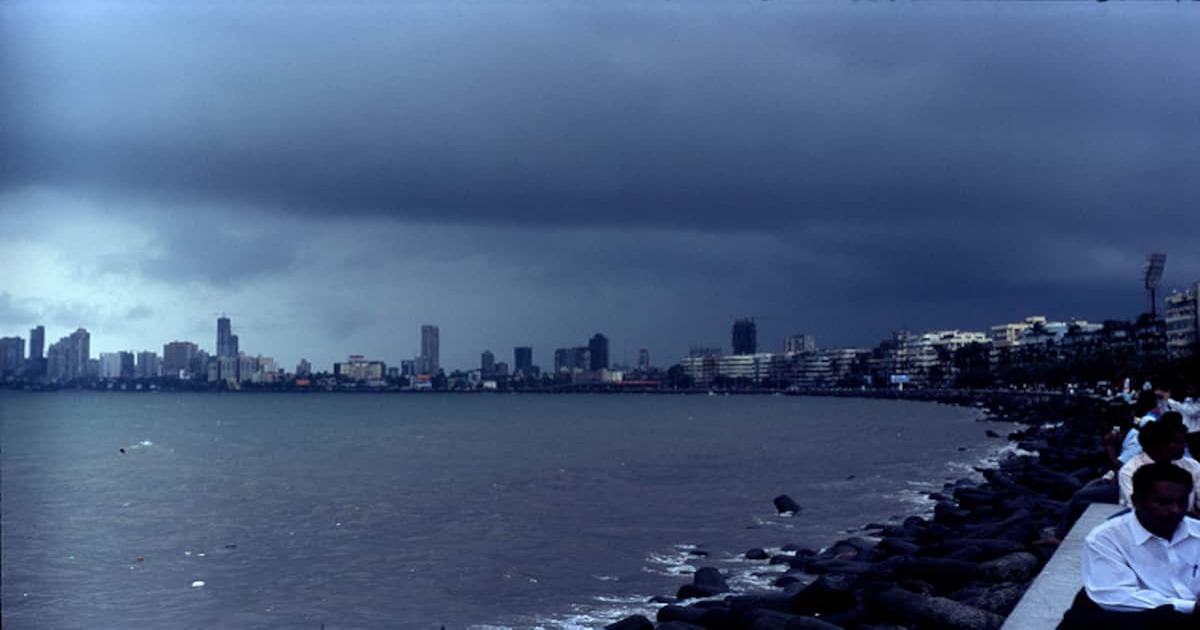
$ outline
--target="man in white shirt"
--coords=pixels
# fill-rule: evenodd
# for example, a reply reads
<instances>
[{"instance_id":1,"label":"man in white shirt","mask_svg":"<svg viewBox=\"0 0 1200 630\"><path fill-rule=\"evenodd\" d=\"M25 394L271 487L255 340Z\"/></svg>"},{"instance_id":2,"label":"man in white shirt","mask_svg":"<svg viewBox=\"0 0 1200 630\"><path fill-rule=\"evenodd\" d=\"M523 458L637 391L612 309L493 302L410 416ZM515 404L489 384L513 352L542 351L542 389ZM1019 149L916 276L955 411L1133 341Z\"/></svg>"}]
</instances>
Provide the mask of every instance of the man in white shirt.
<instances>
[{"instance_id":1,"label":"man in white shirt","mask_svg":"<svg viewBox=\"0 0 1200 630\"><path fill-rule=\"evenodd\" d=\"M1156 411L1160 417L1167 412L1176 412L1180 413L1184 424L1187 428L1188 434L1188 449L1194 452L1200 447L1200 403L1188 398L1181 402L1172 398L1175 392L1181 392L1180 388L1168 383L1155 387L1154 392L1158 402Z\"/></svg>"},{"instance_id":2,"label":"man in white shirt","mask_svg":"<svg viewBox=\"0 0 1200 630\"><path fill-rule=\"evenodd\" d=\"M1159 421L1148 424L1139 431L1138 439L1144 451L1135 456L1123 465L1117 475L1119 488L1118 503L1126 507L1132 506L1133 474L1144 465L1155 462L1169 462L1189 472L1197 486L1189 503L1189 511L1194 513L1200 503L1200 462L1184 455L1187 435L1178 413L1168 412Z\"/></svg>"},{"instance_id":3,"label":"man in white shirt","mask_svg":"<svg viewBox=\"0 0 1200 630\"><path fill-rule=\"evenodd\" d=\"M1133 511L1118 514L1094 529L1086 538L1082 556L1083 588L1060 625L1060 630L1094 630L1142 628L1200 628L1200 608L1195 604L1200 590L1200 522L1185 515L1194 484L1189 473L1171 464L1156 462L1141 467L1134 475Z\"/></svg>"}]
</instances>

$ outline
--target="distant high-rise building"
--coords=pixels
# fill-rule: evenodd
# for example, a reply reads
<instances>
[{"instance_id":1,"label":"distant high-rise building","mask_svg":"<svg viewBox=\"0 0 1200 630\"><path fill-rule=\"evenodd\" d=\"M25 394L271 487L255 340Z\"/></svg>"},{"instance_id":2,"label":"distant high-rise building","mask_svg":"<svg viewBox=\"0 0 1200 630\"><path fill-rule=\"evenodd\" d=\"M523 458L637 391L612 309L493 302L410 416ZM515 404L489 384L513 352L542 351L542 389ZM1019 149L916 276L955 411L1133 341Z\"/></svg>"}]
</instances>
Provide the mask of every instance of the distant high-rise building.
<instances>
[{"instance_id":1,"label":"distant high-rise building","mask_svg":"<svg viewBox=\"0 0 1200 630\"><path fill-rule=\"evenodd\" d=\"M811 335L801 334L790 335L785 338L784 349L785 353L802 353L815 352L816 348L815 337Z\"/></svg>"},{"instance_id":2,"label":"distant high-rise building","mask_svg":"<svg viewBox=\"0 0 1200 630\"><path fill-rule=\"evenodd\" d=\"M485 350L481 355L481 360L480 369L483 376L492 375L495 371L495 358L493 354L490 350Z\"/></svg>"},{"instance_id":3,"label":"distant high-rise building","mask_svg":"<svg viewBox=\"0 0 1200 630\"><path fill-rule=\"evenodd\" d=\"M733 325L732 334L733 355L742 355L755 354L757 351L757 337L756 326L752 318L737 319Z\"/></svg>"},{"instance_id":4,"label":"distant high-rise building","mask_svg":"<svg viewBox=\"0 0 1200 630\"><path fill-rule=\"evenodd\" d=\"M296 368L296 376L301 378L310 376L312 372L312 364L306 359L302 358Z\"/></svg>"},{"instance_id":5,"label":"distant high-rise building","mask_svg":"<svg viewBox=\"0 0 1200 630\"><path fill-rule=\"evenodd\" d=\"M650 368L650 357L648 349L644 348L639 348L638 368L641 370L646 370Z\"/></svg>"},{"instance_id":6,"label":"distant high-rise building","mask_svg":"<svg viewBox=\"0 0 1200 630\"><path fill-rule=\"evenodd\" d=\"M151 351L143 351L136 354L136 377L144 379L155 378L160 377L161 367L161 361L157 354Z\"/></svg>"},{"instance_id":7,"label":"distant high-rise building","mask_svg":"<svg viewBox=\"0 0 1200 630\"><path fill-rule=\"evenodd\" d=\"M112 379L120 378L121 374L121 358L120 353L114 352L102 352L99 356L99 378Z\"/></svg>"},{"instance_id":8,"label":"distant high-rise building","mask_svg":"<svg viewBox=\"0 0 1200 630\"><path fill-rule=\"evenodd\" d=\"M572 348L572 365L574 370L581 371L585 371L590 369L591 362L590 357L590 348L585 346Z\"/></svg>"},{"instance_id":9,"label":"distant high-rise building","mask_svg":"<svg viewBox=\"0 0 1200 630\"><path fill-rule=\"evenodd\" d=\"M1174 292L1166 298L1166 341L1168 356L1173 359L1188 357L1200 351L1200 281L1182 292Z\"/></svg>"},{"instance_id":10,"label":"distant high-rise building","mask_svg":"<svg viewBox=\"0 0 1200 630\"><path fill-rule=\"evenodd\" d=\"M573 351L569 348L557 348L554 352L554 373L569 372L573 366Z\"/></svg>"},{"instance_id":11,"label":"distant high-rise building","mask_svg":"<svg viewBox=\"0 0 1200 630\"><path fill-rule=\"evenodd\" d=\"M439 333L438 325L421 325L421 351L420 358L423 364L422 366L424 373L435 374L439 370L440 364Z\"/></svg>"},{"instance_id":12,"label":"distant high-rise building","mask_svg":"<svg viewBox=\"0 0 1200 630\"><path fill-rule=\"evenodd\" d=\"M132 352L123 351L119 352L108 352L100 353L97 363L98 367L96 377L108 379L126 379L133 378L136 373L135 356Z\"/></svg>"},{"instance_id":13,"label":"distant high-rise building","mask_svg":"<svg viewBox=\"0 0 1200 630\"><path fill-rule=\"evenodd\" d=\"M499 362L494 364L494 373L496 376L505 377L509 375L509 365L505 362Z\"/></svg>"},{"instance_id":14,"label":"distant high-rise building","mask_svg":"<svg viewBox=\"0 0 1200 630\"><path fill-rule=\"evenodd\" d=\"M133 378L136 373L135 355L131 352L123 351L118 353L120 365L120 372L119 376L122 378Z\"/></svg>"},{"instance_id":15,"label":"distant high-rise building","mask_svg":"<svg viewBox=\"0 0 1200 630\"><path fill-rule=\"evenodd\" d=\"M45 376L46 368L44 355L45 345L45 331L43 326L39 325L30 330L30 334L29 355L27 369L27 375L31 377L40 377Z\"/></svg>"},{"instance_id":16,"label":"distant high-rise building","mask_svg":"<svg viewBox=\"0 0 1200 630\"><path fill-rule=\"evenodd\" d=\"M205 379L207 376L212 357L208 352L202 349L198 349L189 367L190 376L194 378Z\"/></svg>"},{"instance_id":17,"label":"distant high-rise building","mask_svg":"<svg viewBox=\"0 0 1200 630\"><path fill-rule=\"evenodd\" d=\"M173 341L163 345L162 370L165 376L178 377L184 373L196 373L193 364L199 351L198 344L186 341Z\"/></svg>"},{"instance_id":18,"label":"distant high-rise building","mask_svg":"<svg viewBox=\"0 0 1200 630\"><path fill-rule=\"evenodd\" d=\"M72 334L51 345L47 357L47 377L58 382L68 382L76 379L85 378L89 375L90 345L90 335L86 329L79 328Z\"/></svg>"},{"instance_id":19,"label":"distant high-rise building","mask_svg":"<svg viewBox=\"0 0 1200 630\"><path fill-rule=\"evenodd\" d=\"M514 347L514 372L528 377L532 372L533 363L532 362L532 347Z\"/></svg>"},{"instance_id":20,"label":"distant high-rise building","mask_svg":"<svg viewBox=\"0 0 1200 630\"><path fill-rule=\"evenodd\" d=\"M401 363L400 370L401 376L406 377L414 376L418 373L416 367L416 362L412 360L402 360Z\"/></svg>"},{"instance_id":21,"label":"distant high-rise building","mask_svg":"<svg viewBox=\"0 0 1200 630\"><path fill-rule=\"evenodd\" d=\"M25 366L25 359L24 355L25 347L25 342L23 338L17 337L5 337L0 339L0 377L16 376L18 373L22 372Z\"/></svg>"},{"instance_id":22,"label":"distant high-rise building","mask_svg":"<svg viewBox=\"0 0 1200 630\"><path fill-rule=\"evenodd\" d=\"M218 358L223 357L237 357L239 350L238 337L232 333L231 322L229 318L225 316L220 316L217 321L217 338L216 355Z\"/></svg>"},{"instance_id":23,"label":"distant high-rise building","mask_svg":"<svg viewBox=\"0 0 1200 630\"><path fill-rule=\"evenodd\" d=\"M590 359L588 368L592 371L597 371L607 369L609 365L609 343L607 338L601 333L596 333L589 341L588 349L590 354Z\"/></svg>"}]
</instances>

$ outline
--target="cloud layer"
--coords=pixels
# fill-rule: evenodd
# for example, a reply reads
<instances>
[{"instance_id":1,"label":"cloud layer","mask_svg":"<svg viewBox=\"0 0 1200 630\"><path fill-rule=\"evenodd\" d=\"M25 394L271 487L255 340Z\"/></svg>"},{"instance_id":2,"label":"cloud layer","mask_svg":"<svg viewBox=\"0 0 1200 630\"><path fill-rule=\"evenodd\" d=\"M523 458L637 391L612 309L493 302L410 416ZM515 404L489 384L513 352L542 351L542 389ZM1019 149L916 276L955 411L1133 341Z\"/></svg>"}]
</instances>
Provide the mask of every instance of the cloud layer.
<instances>
[{"instance_id":1,"label":"cloud layer","mask_svg":"<svg viewBox=\"0 0 1200 630\"><path fill-rule=\"evenodd\" d=\"M180 334L209 345L214 311L242 312L243 340L259 335L261 351L292 363L302 354L323 362L358 351L396 361L414 354L419 323L441 323L449 363L474 364L485 346L506 357L512 345L531 344L544 364L554 346L578 344L596 329L668 362L693 342L725 346L732 317L756 314L768 348L792 331L814 332L824 345L870 343L897 326L977 328L1036 312L1056 317L1130 317L1144 307L1137 275L1146 252L1168 252L1167 286L1200 280L1200 179L1200 55L1191 54L1200 16L1180 5L1014 4L575 3L514 2L411 5L104 5L9 3L0 8L0 143L0 197L6 266L36 257L46 266L7 288L0 312L8 327L79 306L79 322L121 344L154 347Z\"/></svg>"}]
</instances>

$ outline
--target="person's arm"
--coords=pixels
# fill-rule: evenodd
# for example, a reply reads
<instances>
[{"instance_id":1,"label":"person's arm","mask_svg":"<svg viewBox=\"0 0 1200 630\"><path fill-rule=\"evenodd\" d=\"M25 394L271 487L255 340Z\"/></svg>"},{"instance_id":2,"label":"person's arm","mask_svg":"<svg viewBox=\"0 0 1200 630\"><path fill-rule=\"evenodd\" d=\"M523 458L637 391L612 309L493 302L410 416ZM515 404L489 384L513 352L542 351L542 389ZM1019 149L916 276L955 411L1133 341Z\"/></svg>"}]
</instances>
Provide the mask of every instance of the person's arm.
<instances>
[{"instance_id":1,"label":"person's arm","mask_svg":"<svg viewBox=\"0 0 1200 630\"><path fill-rule=\"evenodd\" d=\"M1193 614L1197 608L1195 599L1172 598L1153 590L1142 588L1137 575L1113 540L1106 537L1089 535L1085 542L1082 557L1082 568L1084 587L1089 598L1097 604L1109 610L1126 611L1147 610L1170 604L1176 611L1185 614Z\"/></svg>"},{"instance_id":2,"label":"person's arm","mask_svg":"<svg viewBox=\"0 0 1200 630\"><path fill-rule=\"evenodd\" d=\"M1119 505L1126 507L1131 507L1132 481L1133 471L1127 462L1118 472L1119 493L1118 500Z\"/></svg>"}]
</instances>

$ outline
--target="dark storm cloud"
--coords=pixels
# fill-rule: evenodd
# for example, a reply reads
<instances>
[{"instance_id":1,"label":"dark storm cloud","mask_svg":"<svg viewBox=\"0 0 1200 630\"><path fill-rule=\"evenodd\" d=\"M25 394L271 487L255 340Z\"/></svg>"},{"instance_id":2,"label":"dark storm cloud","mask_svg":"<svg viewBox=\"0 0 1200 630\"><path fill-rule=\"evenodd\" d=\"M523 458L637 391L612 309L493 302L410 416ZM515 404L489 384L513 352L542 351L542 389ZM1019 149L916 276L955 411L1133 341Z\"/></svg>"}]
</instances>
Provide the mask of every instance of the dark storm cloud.
<instances>
[{"instance_id":1,"label":"dark storm cloud","mask_svg":"<svg viewBox=\"0 0 1200 630\"><path fill-rule=\"evenodd\" d=\"M952 217L961 212L1007 212L1030 216L1048 207L1068 205L1098 213L1153 192L1169 208L1195 190L1159 187L1194 168L1195 114L1200 108L1197 61L1177 52L1189 46L1189 28L1155 19L1152 45L1137 18L1061 14L868 9L733 9L716 5L648 9L514 5L403 11L353 4L338 11L315 7L292 12L221 8L62 11L15 35L5 81L18 88L9 113L21 159L9 159L8 177L124 187L318 213L353 212L450 221L616 224L632 221L667 227L801 229L812 216L836 215L900 223L894 215ZM1083 178L1093 192L1073 190L1063 179ZM1138 175L1140 186L1123 185L1117 174Z\"/></svg>"},{"instance_id":2,"label":"dark storm cloud","mask_svg":"<svg viewBox=\"0 0 1200 630\"><path fill-rule=\"evenodd\" d=\"M0 41L0 142L0 189L40 187L133 198L179 220L158 221L146 256L111 256L99 266L168 281L224 285L297 272L306 231L336 215L389 220L424 239L401 248L393 230L324 252L320 263L370 270L385 260L431 260L470 268L508 269L510 281L533 288L596 292L635 308L647 286L717 322L741 313L779 313L779 329L821 325L835 338L879 336L878 316L922 326L969 326L1045 310L1050 316L1127 316L1138 301L1137 272L1146 251L1169 251L1168 274L1200 274L1200 219L1193 209L1200 192L1200 57L1192 53L1200 16L1175 7L945 3L925 5L747 3L567 4L547 2L390 7L368 4L235 7L231 5L5 5ZM363 314L321 305L333 330L369 325Z\"/></svg>"}]
</instances>

